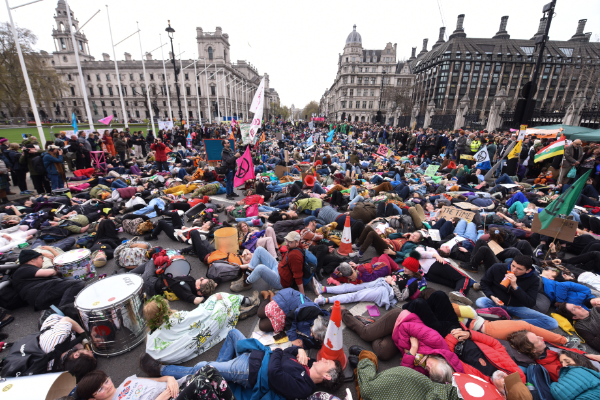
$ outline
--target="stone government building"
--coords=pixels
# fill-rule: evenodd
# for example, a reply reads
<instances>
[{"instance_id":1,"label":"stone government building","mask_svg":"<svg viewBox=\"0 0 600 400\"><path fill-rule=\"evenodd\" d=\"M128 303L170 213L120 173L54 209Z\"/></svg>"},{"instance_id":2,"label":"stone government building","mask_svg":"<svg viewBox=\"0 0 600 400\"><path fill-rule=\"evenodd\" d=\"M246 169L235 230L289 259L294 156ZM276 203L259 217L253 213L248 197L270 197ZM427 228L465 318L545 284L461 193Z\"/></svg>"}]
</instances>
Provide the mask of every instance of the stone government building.
<instances>
[{"instance_id":1,"label":"stone government building","mask_svg":"<svg viewBox=\"0 0 600 400\"><path fill-rule=\"evenodd\" d=\"M241 121L249 118L246 114L258 85L263 77L253 65L246 61L231 62L229 36L218 26L214 32L206 32L198 26L197 31L198 60L196 67L198 74L198 90L197 94L193 66L184 68L193 63L194 59L182 60L184 70L179 73L180 95L184 118L194 122L201 118L205 122L215 122L219 117L232 116ZM102 54L104 60L98 61L91 55L88 41L84 33L79 32L75 34L85 85L82 89L75 58L65 2L59 0L56 8L55 25L52 32L55 48L54 53L40 52L68 86L61 99L57 99L50 104L39 104L40 117L44 120L70 120L74 112L79 121L88 121L82 92L86 91L94 122L111 114L121 122L123 115L118 90L119 86L114 64L110 57L110 44L107 37L107 52ZM169 90L172 118L179 119L173 67L169 59L165 61L166 77L163 68L163 61L154 59L150 53L145 53L145 64L154 118L165 120L169 118L169 108L166 90ZM125 60L117 61L121 82L127 118L135 120L150 119L150 113L148 108L141 60L134 60L131 54L125 53ZM265 119L272 103L279 103L279 97L276 91L269 87L269 76L265 72ZM80 29L71 7L72 29ZM166 57L171 57L168 44L163 50ZM203 73L205 65L210 67ZM169 40L163 34L163 41ZM153 52L160 55L160 49ZM28 102L25 109L31 109ZM199 108L197 98L201 101ZM179 69L179 59L176 63ZM185 107L187 101L187 116Z\"/></svg>"},{"instance_id":2,"label":"stone government building","mask_svg":"<svg viewBox=\"0 0 600 400\"><path fill-rule=\"evenodd\" d=\"M387 54L395 58L395 45L388 44L383 51L363 51L361 36L354 30L348 37L344 51L338 62L338 73L332 87L326 91L321 100L321 110L332 120L340 120L343 113L353 121L362 120L373 121L378 107L377 87L368 87L375 90L375 97L369 98L365 112L356 105L355 93L365 94L359 90L364 87L365 77L361 72L370 71L374 54L379 66L375 77L367 76L369 84L374 79L377 86L384 78L384 92L389 86L411 84L412 110L394 110L393 105L382 101L381 108L386 123L399 126L430 127L448 129L465 126L477 129L493 129L513 127L519 124L512 119L521 86L529 80L536 62L535 39L543 34L547 20L542 17L537 32L529 39L511 39L507 29L508 15L501 18L499 30L492 38L468 38L463 25L466 15L460 14L454 32L445 40L445 27L440 28L439 36L431 51L427 49L428 39L423 39L423 48L418 54L413 47L411 57L405 62L399 62L384 75ZM562 123L600 128L600 42L590 42L591 33L584 33L586 19L578 22L574 35L568 40L549 40L545 50L535 96L536 108L529 126Z\"/></svg>"}]
</instances>

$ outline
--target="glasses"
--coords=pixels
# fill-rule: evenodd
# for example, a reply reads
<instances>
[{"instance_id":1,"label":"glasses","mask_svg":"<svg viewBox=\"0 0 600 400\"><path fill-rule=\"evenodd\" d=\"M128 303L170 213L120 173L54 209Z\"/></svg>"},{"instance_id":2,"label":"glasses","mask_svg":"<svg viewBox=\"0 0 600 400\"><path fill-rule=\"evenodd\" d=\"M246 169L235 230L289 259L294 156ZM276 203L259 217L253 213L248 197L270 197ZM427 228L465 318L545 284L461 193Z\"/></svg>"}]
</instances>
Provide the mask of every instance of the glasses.
<instances>
[{"instance_id":1,"label":"glasses","mask_svg":"<svg viewBox=\"0 0 600 400\"><path fill-rule=\"evenodd\" d=\"M95 392L93 394L94 397L105 392L107 389L107 387L111 381L111 378L109 377L108 376L106 380L99 389Z\"/></svg>"}]
</instances>

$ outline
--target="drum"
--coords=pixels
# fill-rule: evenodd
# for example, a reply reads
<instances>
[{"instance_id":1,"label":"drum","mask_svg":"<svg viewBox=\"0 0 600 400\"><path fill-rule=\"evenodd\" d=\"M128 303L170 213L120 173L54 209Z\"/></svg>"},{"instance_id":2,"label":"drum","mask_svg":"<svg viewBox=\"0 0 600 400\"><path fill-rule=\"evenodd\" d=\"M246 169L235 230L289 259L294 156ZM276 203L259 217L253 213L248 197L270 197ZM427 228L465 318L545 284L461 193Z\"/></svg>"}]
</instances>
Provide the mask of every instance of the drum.
<instances>
[{"instance_id":1,"label":"drum","mask_svg":"<svg viewBox=\"0 0 600 400\"><path fill-rule=\"evenodd\" d=\"M128 273L127 274L115 275L100 280L88 286L79 293L75 299L75 306L79 312L86 331L91 337L92 350L95 354L103 356L114 356L131 350L144 341L146 334L146 324L143 314L144 295L143 290L143 280L140 275Z\"/></svg>"},{"instance_id":2,"label":"drum","mask_svg":"<svg viewBox=\"0 0 600 400\"><path fill-rule=\"evenodd\" d=\"M52 194L55 196L64 196L70 199L72 198L72 195L70 190L67 186L67 188L57 189L52 190Z\"/></svg>"},{"instance_id":3,"label":"drum","mask_svg":"<svg viewBox=\"0 0 600 400\"><path fill-rule=\"evenodd\" d=\"M90 250L83 248L80 249L72 250L55 257L53 261L53 264L56 271L62 273L63 277L84 280L88 280L94 278L96 275L96 271L91 259L91 254Z\"/></svg>"},{"instance_id":4,"label":"drum","mask_svg":"<svg viewBox=\"0 0 600 400\"><path fill-rule=\"evenodd\" d=\"M176 259L178 260L173 260L170 266L166 268L164 274L172 278L175 277L188 276L191 270L191 267L188 261L181 259Z\"/></svg>"},{"instance_id":5,"label":"drum","mask_svg":"<svg viewBox=\"0 0 600 400\"><path fill-rule=\"evenodd\" d=\"M229 227L225 227L219 229L214 232L215 244L215 248L225 253L233 253L237 254L238 250L239 250L238 233L236 228Z\"/></svg>"}]
</instances>

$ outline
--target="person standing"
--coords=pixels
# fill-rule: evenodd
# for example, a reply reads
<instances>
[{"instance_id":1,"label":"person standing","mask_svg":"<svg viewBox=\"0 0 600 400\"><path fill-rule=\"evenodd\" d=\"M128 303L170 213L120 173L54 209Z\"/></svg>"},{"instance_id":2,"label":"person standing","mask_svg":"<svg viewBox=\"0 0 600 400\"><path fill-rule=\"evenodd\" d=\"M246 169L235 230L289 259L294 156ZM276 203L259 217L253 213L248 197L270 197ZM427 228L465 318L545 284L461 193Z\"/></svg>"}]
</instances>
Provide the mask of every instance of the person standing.
<instances>
[{"instance_id":1,"label":"person standing","mask_svg":"<svg viewBox=\"0 0 600 400\"><path fill-rule=\"evenodd\" d=\"M19 151L19 145L16 143L10 143L9 148L7 156L12 165L11 172L13 184L19 187L21 191L20 195L28 195L34 192L27 190L26 176L27 170L26 166L21 165L19 161L22 155Z\"/></svg>"},{"instance_id":2,"label":"person standing","mask_svg":"<svg viewBox=\"0 0 600 400\"><path fill-rule=\"evenodd\" d=\"M154 144L151 145L151 150L155 152L155 159L157 164L157 168L159 172L168 171L168 168L166 150L167 146L163 142L161 138L157 138Z\"/></svg>"},{"instance_id":3,"label":"person standing","mask_svg":"<svg viewBox=\"0 0 600 400\"><path fill-rule=\"evenodd\" d=\"M126 161L127 145L127 143L123 132L121 132L117 138L115 138L114 142L114 146L116 151L119 155L120 158L123 163Z\"/></svg>"},{"instance_id":4,"label":"person standing","mask_svg":"<svg viewBox=\"0 0 600 400\"><path fill-rule=\"evenodd\" d=\"M38 156L42 157L44 151L35 149L34 144L28 144L23 148L23 153L19 159L19 164L24 167L24 171L29 171L34 187L38 194L51 193L51 187L49 182L45 176L43 163L40 163L41 170L36 170L32 162L33 159Z\"/></svg>"},{"instance_id":5,"label":"person standing","mask_svg":"<svg viewBox=\"0 0 600 400\"><path fill-rule=\"evenodd\" d=\"M52 190L58 189L62 189L64 186L64 182L61 175L65 173L62 169L63 161L62 150L58 147L54 145L48 146L48 151L43 157L43 163L51 182Z\"/></svg>"},{"instance_id":6,"label":"person standing","mask_svg":"<svg viewBox=\"0 0 600 400\"><path fill-rule=\"evenodd\" d=\"M584 152L581 146L582 143L580 139L576 139L571 145L565 147L564 156L561 169L560 178L560 183L566 183L569 179L567 176L570 171L573 167L578 167L584 155Z\"/></svg>"},{"instance_id":7,"label":"person standing","mask_svg":"<svg viewBox=\"0 0 600 400\"><path fill-rule=\"evenodd\" d=\"M229 199L240 196L234 192L234 187L233 182L236 166L236 159L240 157L240 152L234 153L229 140L223 140L222 142L223 148L221 156L221 165L227 168L226 179L226 197Z\"/></svg>"}]
</instances>

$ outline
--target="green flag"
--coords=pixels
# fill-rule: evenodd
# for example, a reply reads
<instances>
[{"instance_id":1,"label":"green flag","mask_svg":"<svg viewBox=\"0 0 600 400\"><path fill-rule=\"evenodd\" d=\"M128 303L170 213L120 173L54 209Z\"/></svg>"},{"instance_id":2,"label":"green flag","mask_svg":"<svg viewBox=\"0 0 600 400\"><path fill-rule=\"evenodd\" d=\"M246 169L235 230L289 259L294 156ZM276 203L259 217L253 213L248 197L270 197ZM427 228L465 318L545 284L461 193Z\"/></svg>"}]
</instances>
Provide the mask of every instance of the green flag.
<instances>
[{"instance_id":1,"label":"green flag","mask_svg":"<svg viewBox=\"0 0 600 400\"><path fill-rule=\"evenodd\" d=\"M546 229L551 224L552 220L560 215L570 215L574 207L591 172L591 170L582 176L572 185L558 198L551 203L538 215L541 222L541 228Z\"/></svg>"}]
</instances>

